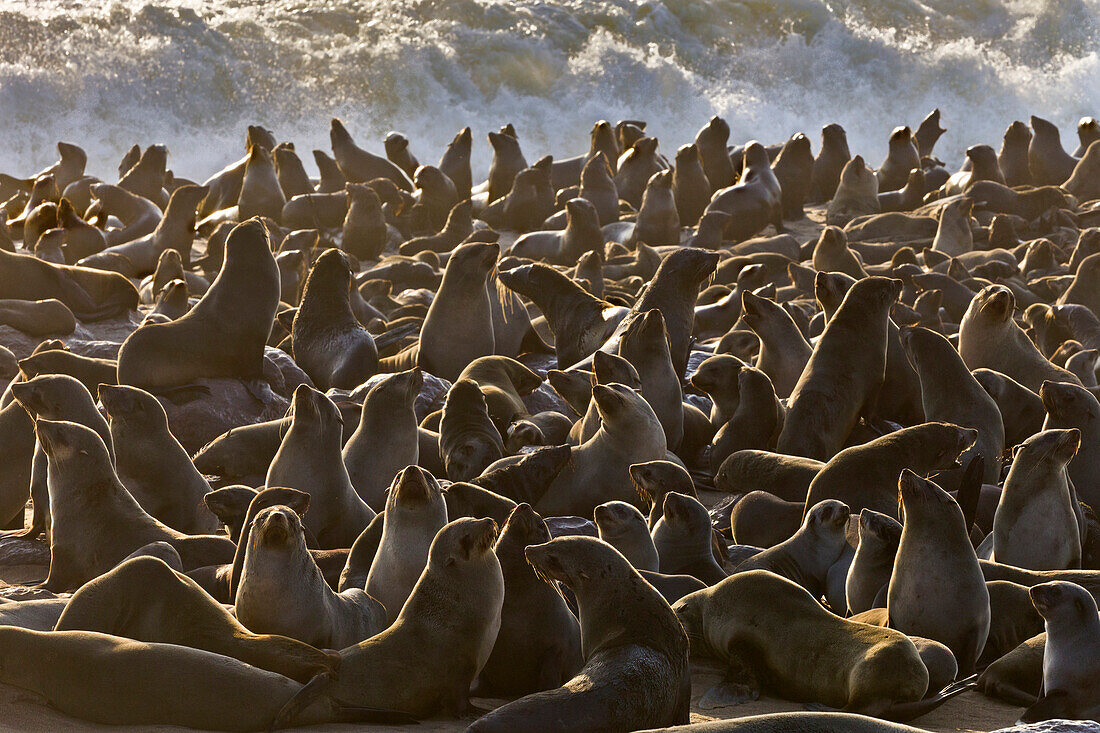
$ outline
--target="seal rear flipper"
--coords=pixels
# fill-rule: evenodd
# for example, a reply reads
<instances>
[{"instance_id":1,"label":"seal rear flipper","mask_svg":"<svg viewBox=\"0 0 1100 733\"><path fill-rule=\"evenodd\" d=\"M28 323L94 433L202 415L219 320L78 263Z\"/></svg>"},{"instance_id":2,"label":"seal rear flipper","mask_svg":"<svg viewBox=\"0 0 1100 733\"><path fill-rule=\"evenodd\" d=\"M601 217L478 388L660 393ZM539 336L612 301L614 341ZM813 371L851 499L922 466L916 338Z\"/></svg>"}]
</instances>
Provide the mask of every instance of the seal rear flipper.
<instances>
[{"instance_id":1,"label":"seal rear flipper","mask_svg":"<svg viewBox=\"0 0 1100 733\"><path fill-rule=\"evenodd\" d=\"M417 323L408 323L384 332L374 337L376 348L381 351L409 336L415 335L418 331L419 327Z\"/></svg>"},{"instance_id":2,"label":"seal rear flipper","mask_svg":"<svg viewBox=\"0 0 1100 733\"><path fill-rule=\"evenodd\" d=\"M1078 717L1075 711L1071 709L1071 697L1068 691L1062 690L1055 690L1049 693L1042 693L1034 704L1022 713L1019 720L1023 723L1034 723L1054 719L1074 719Z\"/></svg>"},{"instance_id":3,"label":"seal rear flipper","mask_svg":"<svg viewBox=\"0 0 1100 733\"><path fill-rule=\"evenodd\" d=\"M975 675L950 685L933 697L927 697L919 701L907 703L896 703L890 706L877 717L896 722L906 722L922 716L937 708L948 700L968 690L976 687Z\"/></svg>"}]
</instances>

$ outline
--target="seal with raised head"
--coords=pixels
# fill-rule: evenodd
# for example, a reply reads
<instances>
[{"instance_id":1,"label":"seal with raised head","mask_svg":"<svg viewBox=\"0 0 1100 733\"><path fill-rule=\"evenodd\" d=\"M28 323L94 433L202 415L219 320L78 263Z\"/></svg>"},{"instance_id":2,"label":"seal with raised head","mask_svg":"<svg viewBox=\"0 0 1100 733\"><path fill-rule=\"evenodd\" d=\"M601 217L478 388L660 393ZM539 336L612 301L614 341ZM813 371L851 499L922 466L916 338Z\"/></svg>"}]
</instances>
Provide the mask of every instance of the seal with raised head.
<instances>
[{"instance_id":1,"label":"seal with raised head","mask_svg":"<svg viewBox=\"0 0 1100 733\"><path fill-rule=\"evenodd\" d=\"M309 272L300 306L294 316L291 328L291 344L294 360L321 391L331 388L352 389L366 381L377 369L378 357L377 348L371 334L359 324L351 308L349 294L352 278L352 271L346 255L339 250L331 249L321 254Z\"/></svg>"},{"instance_id":2,"label":"seal with raised head","mask_svg":"<svg viewBox=\"0 0 1100 733\"><path fill-rule=\"evenodd\" d=\"M783 212L780 183L772 169L766 150L759 142L752 141L744 147L743 168L738 183L716 190L705 212L717 211L725 213L731 217L726 225L724 237L738 243L753 236L770 224L774 225L777 233L783 233Z\"/></svg>"},{"instance_id":3,"label":"seal with raised head","mask_svg":"<svg viewBox=\"0 0 1100 733\"><path fill-rule=\"evenodd\" d=\"M904 520L902 533L887 594L887 604L890 626L906 633L938 641L948 646L956 658L960 674L967 676L971 674L985 644L990 625L989 593L958 502L936 485L907 469L902 471L898 484Z\"/></svg>"},{"instance_id":4,"label":"seal with raised head","mask_svg":"<svg viewBox=\"0 0 1100 733\"><path fill-rule=\"evenodd\" d=\"M615 547L636 569L655 572L659 570L659 557L645 516L633 505L620 501L613 501L596 506L593 515L600 539Z\"/></svg>"},{"instance_id":5,"label":"seal with raised head","mask_svg":"<svg viewBox=\"0 0 1100 733\"><path fill-rule=\"evenodd\" d=\"M366 591L383 603L388 620L392 622L397 618L425 567L433 539L448 520L447 506L436 478L419 466L411 465L404 469L394 478L387 497L381 536L365 584Z\"/></svg>"},{"instance_id":6,"label":"seal with raised head","mask_svg":"<svg viewBox=\"0 0 1100 733\"><path fill-rule=\"evenodd\" d=\"M844 167L852 157L848 145L845 130L838 124L832 123L823 127L821 133L822 145L814 161L811 179L811 200L819 202L828 202L833 198L839 184Z\"/></svg>"},{"instance_id":7,"label":"seal with raised head","mask_svg":"<svg viewBox=\"0 0 1100 733\"><path fill-rule=\"evenodd\" d=\"M257 380L263 377L263 354L280 297L280 273L270 248L267 232L259 219L252 219L234 228L226 242L224 265L207 293L187 314L170 323L148 324L135 331L123 342L118 355L118 383L141 387L154 392L192 383L197 379L223 377Z\"/></svg>"},{"instance_id":8,"label":"seal with raised head","mask_svg":"<svg viewBox=\"0 0 1100 733\"><path fill-rule=\"evenodd\" d=\"M35 422L37 436L48 458L48 483L50 498L51 528L50 539L51 557L49 575L41 587L55 591L70 590L107 571L136 549L157 541L166 541L178 551L185 569L231 562L236 547L227 538L209 535L188 536L167 527L145 512L119 481L102 438L92 429L74 423L39 420Z\"/></svg>"},{"instance_id":9,"label":"seal with raised head","mask_svg":"<svg viewBox=\"0 0 1100 733\"><path fill-rule=\"evenodd\" d=\"M154 396L138 388L126 386L100 385L98 396L109 419L117 473L124 486L147 512L173 529L190 534L213 534L219 527L218 519L204 505L203 498L210 490L210 485L194 466L189 456L170 431L166 411Z\"/></svg>"},{"instance_id":10,"label":"seal with raised head","mask_svg":"<svg viewBox=\"0 0 1100 733\"><path fill-rule=\"evenodd\" d=\"M993 553L990 560L1029 570L1061 570L1079 568L1081 564L1083 534L1079 525L1079 506L1065 469L1080 446L1081 432L1075 428L1066 430L1046 430L1036 434L1014 449L1014 458L1000 496L993 522Z\"/></svg>"},{"instance_id":11,"label":"seal with raised head","mask_svg":"<svg viewBox=\"0 0 1100 733\"><path fill-rule=\"evenodd\" d=\"M889 313L901 290L901 281L878 277L867 277L854 284L827 325L788 401L789 409L777 443L778 452L826 461L839 451L861 415L872 413L885 375Z\"/></svg>"},{"instance_id":12,"label":"seal with raised head","mask_svg":"<svg viewBox=\"0 0 1100 733\"><path fill-rule=\"evenodd\" d=\"M862 613L875 607L877 600L889 583L903 526L893 517L864 508L859 515L858 543L846 577L845 590L848 612L852 614Z\"/></svg>"},{"instance_id":13,"label":"seal with raised head","mask_svg":"<svg viewBox=\"0 0 1100 733\"><path fill-rule=\"evenodd\" d=\"M557 687L573 677L582 665L580 626L558 590L545 582L529 564L524 554L527 547L551 541L551 535L543 519L524 502L513 509L504 523L494 548L504 575L505 594L500 627L490 656L476 682L474 690L478 696L516 697Z\"/></svg>"},{"instance_id":14,"label":"seal with raised head","mask_svg":"<svg viewBox=\"0 0 1100 733\"><path fill-rule=\"evenodd\" d=\"M878 213L882 210L878 197L878 181L874 173L867 166L862 156L858 155L845 163L839 177L839 182L833 196L829 201L827 209L826 222L831 225L844 226L857 217Z\"/></svg>"},{"instance_id":15,"label":"seal with raised head","mask_svg":"<svg viewBox=\"0 0 1100 733\"><path fill-rule=\"evenodd\" d=\"M341 651L339 669L329 695L349 705L385 706L420 718L436 714L459 715L467 710L470 685L486 664L499 630L505 588L501 566L493 550L498 528L492 519L459 518L443 527L431 542L426 566L393 624L380 634Z\"/></svg>"},{"instance_id":16,"label":"seal with raised head","mask_svg":"<svg viewBox=\"0 0 1100 733\"><path fill-rule=\"evenodd\" d=\"M536 574L548 582L559 582L570 588L577 600L584 665L577 676L555 689L536 693L502 706L474 722L468 730L472 733L502 733L519 730L535 733L587 729L632 730L648 726L673 725L688 722L690 699L690 674L687 637L667 603L614 548L592 537L571 536L528 547L524 553Z\"/></svg>"},{"instance_id":17,"label":"seal with raised head","mask_svg":"<svg viewBox=\"0 0 1100 733\"><path fill-rule=\"evenodd\" d=\"M305 525L316 537L320 548L349 548L376 514L355 492L341 456L343 420L336 405L322 393L304 384L295 389L292 401L292 420L267 471L265 484L269 487L288 487L305 491L311 495L311 509L306 516Z\"/></svg>"}]
</instances>

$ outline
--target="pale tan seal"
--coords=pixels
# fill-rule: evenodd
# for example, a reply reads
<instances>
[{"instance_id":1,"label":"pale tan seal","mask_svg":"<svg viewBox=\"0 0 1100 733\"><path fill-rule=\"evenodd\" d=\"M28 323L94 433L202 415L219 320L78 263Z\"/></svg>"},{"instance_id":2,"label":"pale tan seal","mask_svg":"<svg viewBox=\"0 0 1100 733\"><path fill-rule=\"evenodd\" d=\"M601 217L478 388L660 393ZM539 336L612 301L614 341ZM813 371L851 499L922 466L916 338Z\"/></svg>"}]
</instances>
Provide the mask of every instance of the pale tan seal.
<instances>
[{"instance_id":1,"label":"pale tan seal","mask_svg":"<svg viewBox=\"0 0 1100 733\"><path fill-rule=\"evenodd\" d=\"M338 594L329 587L306 547L304 528L298 514L287 506L273 506L263 509L252 518L244 560L233 601L236 618L254 633L285 635L322 649L342 649L357 643L383 630L387 624L384 607L361 588L350 588Z\"/></svg>"},{"instance_id":2,"label":"pale tan seal","mask_svg":"<svg viewBox=\"0 0 1100 733\"><path fill-rule=\"evenodd\" d=\"M429 548L436 535L448 521L447 507L438 483L430 473L417 466L408 466L394 478L387 496L381 538L365 583L366 591L383 603L389 623L396 620L422 572L429 557Z\"/></svg>"},{"instance_id":3,"label":"pale tan seal","mask_svg":"<svg viewBox=\"0 0 1100 733\"><path fill-rule=\"evenodd\" d=\"M162 559L147 556L132 558L84 585L72 596L56 623L56 631L90 631L152 643L178 644L235 658L259 668L278 673L304 683L321 673L331 671L335 665L335 656L290 638L253 633L188 577L170 568Z\"/></svg>"},{"instance_id":4,"label":"pale tan seal","mask_svg":"<svg viewBox=\"0 0 1100 733\"><path fill-rule=\"evenodd\" d=\"M757 698L763 686L786 699L824 704L847 711L887 717L911 717L904 714L924 697L929 683L928 672L910 638L895 630L847 621L825 610L810 593L791 581L760 569L734 575L713 587L687 595L673 606L689 636L693 655L715 656L730 665L725 684L708 692L700 703L704 707L736 704Z\"/></svg>"},{"instance_id":5,"label":"pale tan seal","mask_svg":"<svg viewBox=\"0 0 1100 733\"><path fill-rule=\"evenodd\" d=\"M826 220L828 224L842 226L861 216L879 213L882 209L878 199L878 181L874 174L866 165L863 157L858 155L844 164L835 193L828 203Z\"/></svg>"}]
</instances>

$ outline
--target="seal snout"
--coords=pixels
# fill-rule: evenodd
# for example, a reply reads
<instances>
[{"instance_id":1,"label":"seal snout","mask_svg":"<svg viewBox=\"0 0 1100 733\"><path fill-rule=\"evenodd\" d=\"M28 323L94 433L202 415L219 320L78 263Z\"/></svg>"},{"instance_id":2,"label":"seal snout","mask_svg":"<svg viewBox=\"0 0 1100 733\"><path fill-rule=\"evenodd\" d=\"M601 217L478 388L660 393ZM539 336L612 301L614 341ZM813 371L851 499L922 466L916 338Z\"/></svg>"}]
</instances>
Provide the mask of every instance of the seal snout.
<instances>
[{"instance_id":1,"label":"seal snout","mask_svg":"<svg viewBox=\"0 0 1100 733\"><path fill-rule=\"evenodd\" d=\"M258 538L266 544L280 545L285 543L290 539L296 528L301 523L297 519L297 515L288 507L279 505L266 509L257 516L253 531L257 532Z\"/></svg>"},{"instance_id":2,"label":"seal snout","mask_svg":"<svg viewBox=\"0 0 1100 733\"><path fill-rule=\"evenodd\" d=\"M394 482L394 500L401 504L406 505L429 503L432 497L434 478L424 469L418 466L410 465L400 471Z\"/></svg>"},{"instance_id":3,"label":"seal snout","mask_svg":"<svg viewBox=\"0 0 1100 733\"><path fill-rule=\"evenodd\" d=\"M1036 585L1030 588L1028 592L1032 603L1036 610L1045 617L1060 601L1062 594L1062 590L1058 582L1053 582Z\"/></svg>"}]
</instances>

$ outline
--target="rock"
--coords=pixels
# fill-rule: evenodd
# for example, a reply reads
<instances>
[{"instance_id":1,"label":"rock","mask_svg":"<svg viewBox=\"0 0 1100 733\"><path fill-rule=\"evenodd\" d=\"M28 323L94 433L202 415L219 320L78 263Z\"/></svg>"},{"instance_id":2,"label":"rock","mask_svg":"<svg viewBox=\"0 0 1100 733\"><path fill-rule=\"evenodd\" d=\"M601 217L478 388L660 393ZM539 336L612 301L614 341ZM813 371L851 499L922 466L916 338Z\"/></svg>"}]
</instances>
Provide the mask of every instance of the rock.
<instances>
[{"instance_id":1,"label":"rock","mask_svg":"<svg viewBox=\"0 0 1100 733\"><path fill-rule=\"evenodd\" d=\"M8 535L0 537L0 566L27 565L34 565L39 564L48 566L50 562L50 551L48 545L39 541L23 539Z\"/></svg>"},{"instance_id":2,"label":"rock","mask_svg":"<svg viewBox=\"0 0 1100 733\"><path fill-rule=\"evenodd\" d=\"M289 401L268 388L260 399L252 393L242 380L235 379L201 379L196 383L209 392L191 399L181 398L176 401L163 397L159 398L167 413L171 431L187 451L192 455L209 442L232 428L264 421L282 418L289 408Z\"/></svg>"},{"instance_id":3,"label":"rock","mask_svg":"<svg viewBox=\"0 0 1100 733\"><path fill-rule=\"evenodd\" d=\"M1100 725L1092 721L1074 721L1062 719L1054 719L1038 723L1022 724L997 730L992 733L1097 733L1100 729Z\"/></svg>"}]
</instances>

